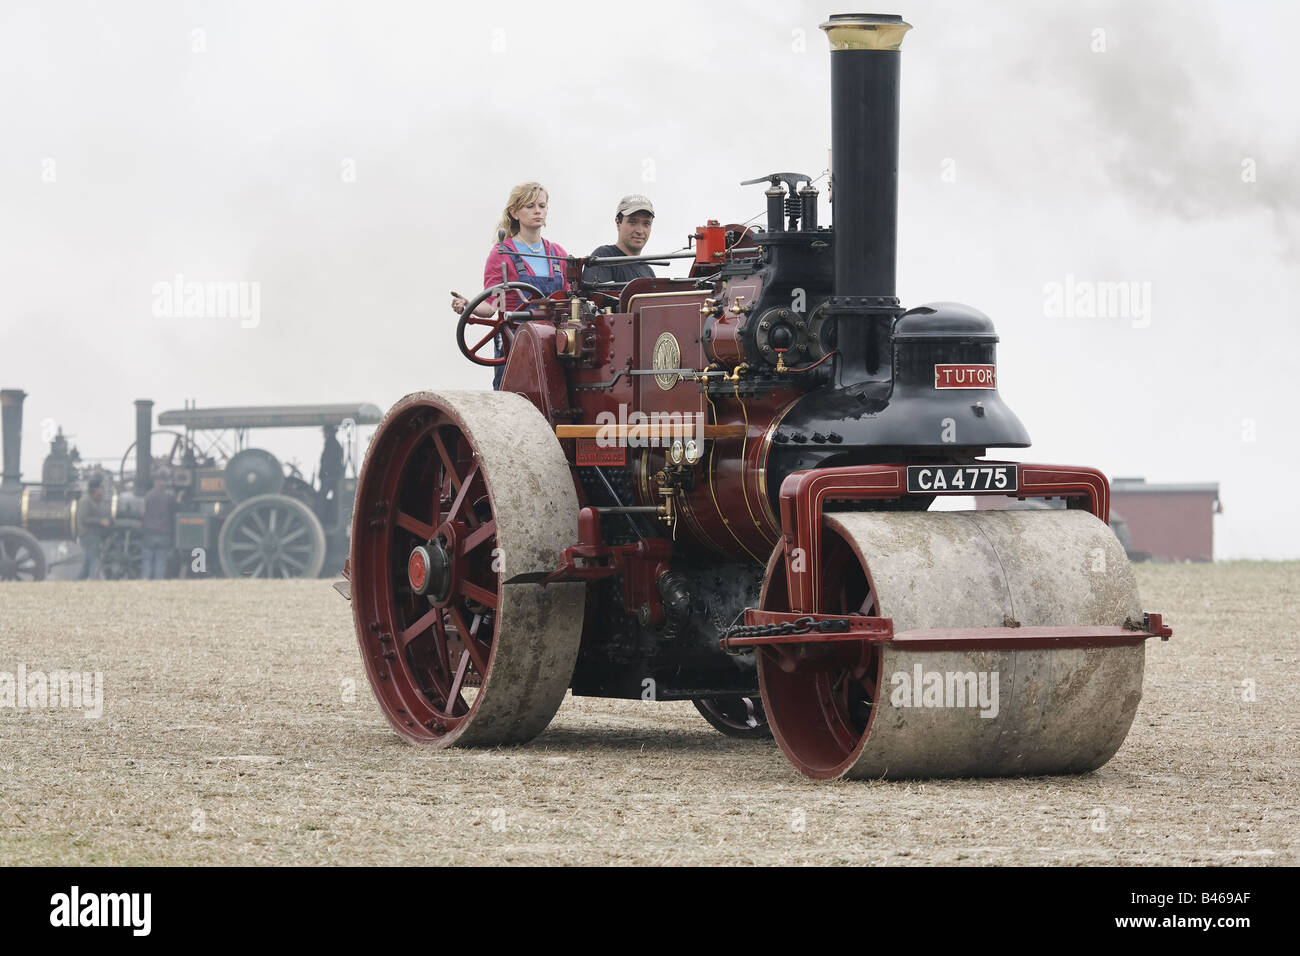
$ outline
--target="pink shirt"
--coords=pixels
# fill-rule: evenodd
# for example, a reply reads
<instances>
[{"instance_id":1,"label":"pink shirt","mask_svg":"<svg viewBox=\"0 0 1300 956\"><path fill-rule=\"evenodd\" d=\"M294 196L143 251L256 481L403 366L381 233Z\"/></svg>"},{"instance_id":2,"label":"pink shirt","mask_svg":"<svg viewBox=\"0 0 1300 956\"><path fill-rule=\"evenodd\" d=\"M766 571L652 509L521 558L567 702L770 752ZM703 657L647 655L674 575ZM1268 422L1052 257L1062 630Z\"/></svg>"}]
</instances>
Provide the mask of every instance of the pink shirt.
<instances>
[{"instance_id":1,"label":"pink shirt","mask_svg":"<svg viewBox=\"0 0 1300 956\"><path fill-rule=\"evenodd\" d=\"M506 282L522 281L527 282L534 274L527 260L521 258L525 271L522 280L517 272L513 256L498 251L498 243L493 243L485 264L483 289L499 284L502 280L502 265L505 264ZM545 254L560 257L568 256L566 251L556 243L543 239ZM506 306L508 310L515 310L523 302L520 293L512 292L508 294ZM507 249L520 253L512 237L503 241ZM558 268L562 275L563 265L552 260L552 270Z\"/></svg>"}]
</instances>

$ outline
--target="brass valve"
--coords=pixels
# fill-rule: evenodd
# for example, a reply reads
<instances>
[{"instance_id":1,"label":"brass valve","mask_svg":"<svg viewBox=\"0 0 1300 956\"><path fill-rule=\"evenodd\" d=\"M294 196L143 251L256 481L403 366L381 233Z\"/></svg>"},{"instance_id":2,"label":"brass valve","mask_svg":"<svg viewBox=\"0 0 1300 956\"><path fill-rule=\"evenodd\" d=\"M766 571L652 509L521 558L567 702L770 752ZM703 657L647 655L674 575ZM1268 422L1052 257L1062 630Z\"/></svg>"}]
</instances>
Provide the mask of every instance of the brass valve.
<instances>
[{"instance_id":1,"label":"brass valve","mask_svg":"<svg viewBox=\"0 0 1300 956\"><path fill-rule=\"evenodd\" d=\"M724 375L722 380L733 383L738 383L741 379L741 372L747 371L749 367L747 363L742 363L733 369L731 375Z\"/></svg>"},{"instance_id":2,"label":"brass valve","mask_svg":"<svg viewBox=\"0 0 1300 956\"><path fill-rule=\"evenodd\" d=\"M673 539L675 539L677 516L674 506L674 499L678 488L673 484L664 484L659 489L659 494L663 497L663 502L660 508L659 520L663 521L669 528Z\"/></svg>"},{"instance_id":3,"label":"brass valve","mask_svg":"<svg viewBox=\"0 0 1300 956\"><path fill-rule=\"evenodd\" d=\"M717 307L717 303L715 299L705 298L700 309L700 315L708 315L714 312Z\"/></svg>"},{"instance_id":4,"label":"brass valve","mask_svg":"<svg viewBox=\"0 0 1300 956\"><path fill-rule=\"evenodd\" d=\"M753 306L746 306L742 304L746 296L737 296L735 300L728 310L733 314L748 314L751 310Z\"/></svg>"}]
</instances>

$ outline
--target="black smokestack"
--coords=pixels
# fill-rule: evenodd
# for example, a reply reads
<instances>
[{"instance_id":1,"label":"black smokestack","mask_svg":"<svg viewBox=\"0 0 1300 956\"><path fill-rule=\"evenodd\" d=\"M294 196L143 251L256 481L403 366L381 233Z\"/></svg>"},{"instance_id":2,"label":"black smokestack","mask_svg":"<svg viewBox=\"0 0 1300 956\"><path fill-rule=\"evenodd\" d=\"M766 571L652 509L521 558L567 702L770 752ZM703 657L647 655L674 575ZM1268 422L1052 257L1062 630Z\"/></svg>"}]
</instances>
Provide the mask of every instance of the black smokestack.
<instances>
[{"instance_id":1,"label":"black smokestack","mask_svg":"<svg viewBox=\"0 0 1300 956\"><path fill-rule=\"evenodd\" d=\"M887 364L888 327L896 308L897 203L901 41L911 26L895 15L840 14L821 25L831 45L832 189L834 244L834 294L831 310L839 316L840 384L876 377Z\"/></svg>"},{"instance_id":2,"label":"black smokestack","mask_svg":"<svg viewBox=\"0 0 1300 956\"><path fill-rule=\"evenodd\" d=\"M152 487L151 467L152 463L151 441L152 425L152 400L143 399L135 401L136 413L136 467L135 488L138 495L145 495Z\"/></svg>"},{"instance_id":3,"label":"black smokestack","mask_svg":"<svg viewBox=\"0 0 1300 956\"><path fill-rule=\"evenodd\" d=\"M12 490L20 488L20 464L23 405L26 393L19 389L0 389L0 434L3 445L3 471L0 475L0 488Z\"/></svg>"}]
</instances>

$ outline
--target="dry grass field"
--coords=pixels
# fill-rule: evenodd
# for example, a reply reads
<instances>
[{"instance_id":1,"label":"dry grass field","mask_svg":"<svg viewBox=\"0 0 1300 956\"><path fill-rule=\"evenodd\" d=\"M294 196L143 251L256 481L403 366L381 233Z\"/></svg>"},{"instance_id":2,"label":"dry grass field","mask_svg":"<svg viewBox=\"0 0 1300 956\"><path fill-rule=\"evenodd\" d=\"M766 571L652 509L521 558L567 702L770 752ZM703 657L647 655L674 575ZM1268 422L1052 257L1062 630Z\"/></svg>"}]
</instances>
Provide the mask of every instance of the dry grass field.
<instances>
[{"instance_id":1,"label":"dry grass field","mask_svg":"<svg viewBox=\"0 0 1300 956\"><path fill-rule=\"evenodd\" d=\"M797 775L772 743L733 742L712 731L689 705L569 699L547 731L528 747L490 751L427 752L393 735L373 700L357 656L348 605L324 582L190 581L0 585L0 672L68 669L103 672L104 707L100 720L65 710L0 708L0 864L1105 864L1297 864L1300 687L1300 562L1138 567L1145 607L1164 613L1176 630L1171 642L1149 642L1145 696L1127 742L1110 764L1085 777L910 783L813 783Z\"/></svg>"}]
</instances>

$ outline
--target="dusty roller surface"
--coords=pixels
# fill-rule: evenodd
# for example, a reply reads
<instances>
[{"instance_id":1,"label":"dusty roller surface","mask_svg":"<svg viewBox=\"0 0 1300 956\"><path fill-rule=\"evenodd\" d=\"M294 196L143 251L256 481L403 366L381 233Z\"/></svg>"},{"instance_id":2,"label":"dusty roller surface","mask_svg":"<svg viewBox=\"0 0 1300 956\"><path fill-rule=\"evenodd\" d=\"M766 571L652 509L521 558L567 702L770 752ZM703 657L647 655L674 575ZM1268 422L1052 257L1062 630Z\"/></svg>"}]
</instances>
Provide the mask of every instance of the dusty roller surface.
<instances>
[{"instance_id":1,"label":"dusty roller surface","mask_svg":"<svg viewBox=\"0 0 1300 956\"><path fill-rule=\"evenodd\" d=\"M548 729L523 749L439 751L409 746L394 734L369 694L346 606L325 581L0 584L0 670L74 668L103 671L107 706L98 721L65 711L0 711L0 863L497 863L1286 864L1296 864L1300 654L1293 624L1300 613L1300 563L1142 566L1136 570L1145 608L1166 612L1177 633L1169 643L1149 642L1144 696L1127 740L1111 762L1082 777L926 782L811 782L789 767L772 742L729 741L707 725L690 705L567 699Z\"/></svg>"},{"instance_id":2,"label":"dusty roller surface","mask_svg":"<svg viewBox=\"0 0 1300 956\"><path fill-rule=\"evenodd\" d=\"M884 651L875 717L847 772L849 778L1031 775L1088 771L1103 765L1121 746L1142 696L1143 646L1093 648L917 652L889 646ZM1088 512L983 512L896 514L847 513L829 516L829 528L852 542L870 564L882 615L893 619L896 634L916 628L1000 627L1008 619L1023 625L1122 626L1126 620L1141 621L1143 610L1132 570L1117 539L1104 524ZM1000 677L1000 687L982 689L992 706L979 709L972 694L968 706L928 707L894 706L890 675L911 675L917 672L979 674L981 680Z\"/></svg>"}]
</instances>

